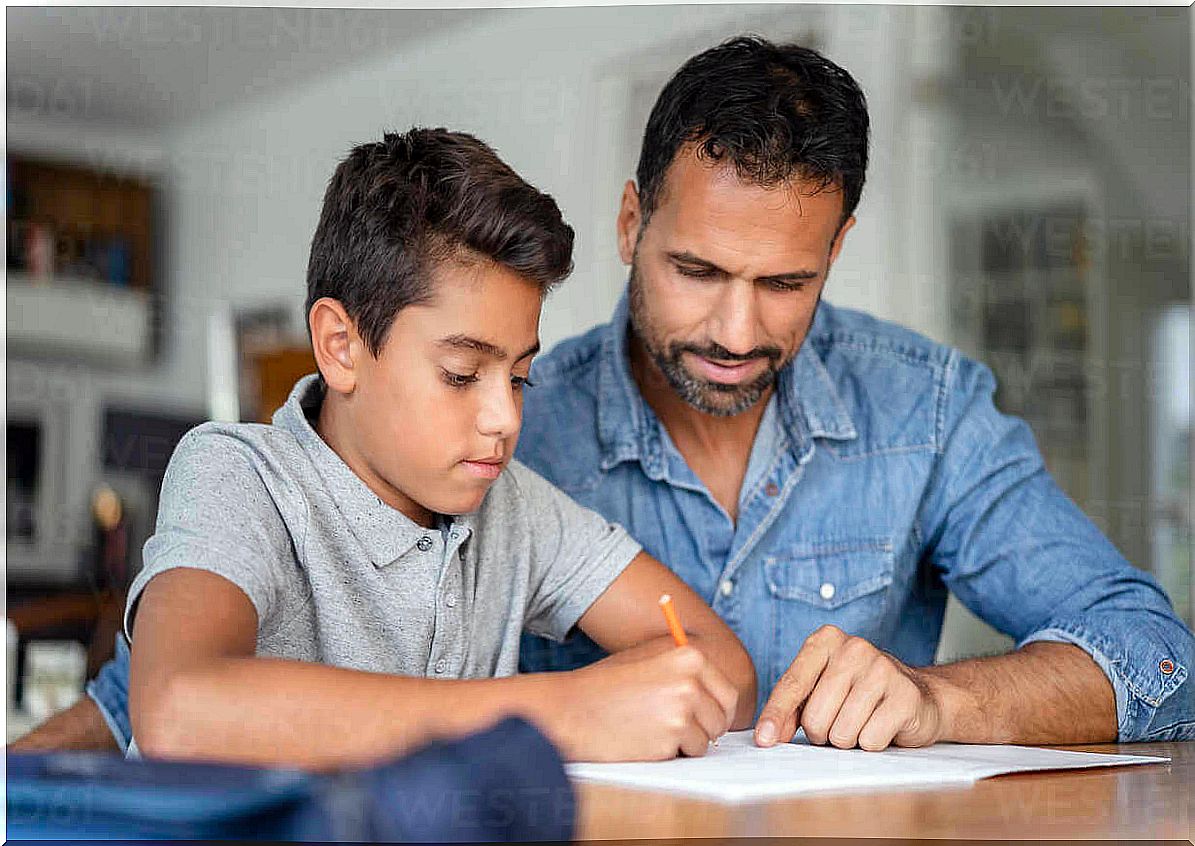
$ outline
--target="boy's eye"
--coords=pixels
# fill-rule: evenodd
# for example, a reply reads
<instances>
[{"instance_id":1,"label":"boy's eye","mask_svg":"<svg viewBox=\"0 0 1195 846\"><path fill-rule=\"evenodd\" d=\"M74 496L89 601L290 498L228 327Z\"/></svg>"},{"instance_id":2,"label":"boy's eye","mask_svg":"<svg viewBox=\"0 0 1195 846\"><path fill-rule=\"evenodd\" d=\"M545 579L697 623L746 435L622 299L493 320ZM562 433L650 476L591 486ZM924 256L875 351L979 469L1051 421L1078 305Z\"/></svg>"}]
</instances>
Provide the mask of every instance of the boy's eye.
<instances>
[{"instance_id":1,"label":"boy's eye","mask_svg":"<svg viewBox=\"0 0 1195 846\"><path fill-rule=\"evenodd\" d=\"M511 378L512 385L516 390L520 390L525 387L530 387L534 384L528 378L514 375Z\"/></svg>"},{"instance_id":2,"label":"boy's eye","mask_svg":"<svg viewBox=\"0 0 1195 846\"><path fill-rule=\"evenodd\" d=\"M443 378L451 387L464 387L477 381L478 377L476 373L472 374L459 374L442 368Z\"/></svg>"}]
</instances>

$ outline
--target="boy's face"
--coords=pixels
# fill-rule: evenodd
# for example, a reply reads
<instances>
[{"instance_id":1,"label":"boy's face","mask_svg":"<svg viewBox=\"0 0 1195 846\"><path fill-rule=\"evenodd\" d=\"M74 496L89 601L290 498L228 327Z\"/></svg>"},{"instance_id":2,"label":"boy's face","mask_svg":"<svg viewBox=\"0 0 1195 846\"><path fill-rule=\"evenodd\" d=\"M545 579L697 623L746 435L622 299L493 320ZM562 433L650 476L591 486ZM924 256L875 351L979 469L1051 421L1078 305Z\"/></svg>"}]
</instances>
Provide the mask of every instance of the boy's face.
<instances>
[{"instance_id":1,"label":"boy's face","mask_svg":"<svg viewBox=\"0 0 1195 846\"><path fill-rule=\"evenodd\" d=\"M355 354L353 388L344 399L357 460L366 466L355 469L376 492L379 484L402 506L407 499L433 513L456 514L477 510L487 490L514 453L521 422L523 386L539 344L537 335L543 295L536 283L490 261L467 265L445 260L434 270L434 298L425 304L406 307L397 314L378 357Z\"/></svg>"}]
</instances>

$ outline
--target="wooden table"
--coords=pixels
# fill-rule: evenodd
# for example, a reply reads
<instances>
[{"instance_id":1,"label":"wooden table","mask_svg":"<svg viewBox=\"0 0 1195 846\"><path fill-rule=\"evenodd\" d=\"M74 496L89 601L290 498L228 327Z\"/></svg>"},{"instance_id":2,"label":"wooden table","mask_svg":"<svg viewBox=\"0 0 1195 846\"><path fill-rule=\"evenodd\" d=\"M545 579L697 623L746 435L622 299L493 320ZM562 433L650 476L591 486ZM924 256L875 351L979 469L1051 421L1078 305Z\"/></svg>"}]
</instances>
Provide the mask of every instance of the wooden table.
<instances>
[{"instance_id":1,"label":"wooden table","mask_svg":"<svg viewBox=\"0 0 1195 846\"><path fill-rule=\"evenodd\" d=\"M848 837L996 839L1193 839L1195 831L1195 742L1105 744L1057 747L1080 751L1168 756L1172 763L1095 769L1016 774L984 779L967 788L815 795L746 805L727 805L663 793L588 784L578 784L579 808L577 839L792 837Z\"/></svg>"}]
</instances>

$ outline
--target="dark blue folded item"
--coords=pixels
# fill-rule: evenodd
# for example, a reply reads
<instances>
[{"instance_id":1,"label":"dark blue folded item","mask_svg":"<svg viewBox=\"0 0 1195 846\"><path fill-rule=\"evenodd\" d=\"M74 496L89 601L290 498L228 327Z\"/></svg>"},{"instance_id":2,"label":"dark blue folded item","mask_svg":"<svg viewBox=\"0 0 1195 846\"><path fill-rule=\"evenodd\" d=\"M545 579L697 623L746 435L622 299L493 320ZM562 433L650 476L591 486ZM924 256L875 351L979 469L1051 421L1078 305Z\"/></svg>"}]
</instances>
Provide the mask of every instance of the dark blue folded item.
<instances>
[{"instance_id":1,"label":"dark blue folded item","mask_svg":"<svg viewBox=\"0 0 1195 846\"><path fill-rule=\"evenodd\" d=\"M437 842L566 840L571 837L575 816L574 797L557 752L540 732L524 720L512 718L462 740L436 743L379 767L319 775L291 770L138 760L101 753L8 754L7 763L7 835L9 840L198 839Z\"/></svg>"}]
</instances>

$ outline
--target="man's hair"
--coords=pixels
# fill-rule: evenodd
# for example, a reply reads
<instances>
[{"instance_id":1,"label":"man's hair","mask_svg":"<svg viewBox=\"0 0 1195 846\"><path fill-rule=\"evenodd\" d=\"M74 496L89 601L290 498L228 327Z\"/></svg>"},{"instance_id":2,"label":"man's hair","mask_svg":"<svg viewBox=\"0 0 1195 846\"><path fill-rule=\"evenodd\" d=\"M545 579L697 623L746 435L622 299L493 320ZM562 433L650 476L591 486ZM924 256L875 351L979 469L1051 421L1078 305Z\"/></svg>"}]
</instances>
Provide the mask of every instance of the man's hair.
<instances>
[{"instance_id":1,"label":"man's hair","mask_svg":"<svg viewBox=\"0 0 1195 846\"><path fill-rule=\"evenodd\" d=\"M843 222L854 212L861 195L867 166L869 121L864 93L848 72L813 50L793 44L775 44L756 36L737 36L688 60L667 83L654 105L646 127L636 174L643 225L660 204L667 170L683 147L693 145L698 156L709 161L732 163L740 179L768 188L798 177L816 182L820 190L833 185L843 190Z\"/></svg>"},{"instance_id":2,"label":"man's hair","mask_svg":"<svg viewBox=\"0 0 1195 846\"><path fill-rule=\"evenodd\" d=\"M433 269L446 259L472 263L482 259L496 262L539 285L544 294L571 272L574 231L564 221L555 201L523 180L484 143L470 134L415 127L404 134L386 133L382 141L356 146L338 166L328 184L308 263L306 312L320 297L332 297L342 304L373 355L379 355L390 327L401 308L429 301L434 296Z\"/></svg>"}]
</instances>

